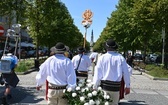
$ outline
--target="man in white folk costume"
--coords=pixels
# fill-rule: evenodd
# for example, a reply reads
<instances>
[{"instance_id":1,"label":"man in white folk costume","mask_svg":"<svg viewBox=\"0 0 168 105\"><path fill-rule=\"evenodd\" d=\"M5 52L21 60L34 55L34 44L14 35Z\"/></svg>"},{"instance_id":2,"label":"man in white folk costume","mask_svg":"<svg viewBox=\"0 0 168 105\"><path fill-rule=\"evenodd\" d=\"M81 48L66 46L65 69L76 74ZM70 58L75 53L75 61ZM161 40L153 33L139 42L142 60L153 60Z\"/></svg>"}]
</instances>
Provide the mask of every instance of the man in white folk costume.
<instances>
[{"instance_id":1,"label":"man in white folk costume","mask_svg":"<svg viewBox=\"0 0 168 105\"><path fill-rule=\"evenodd\" d=\"M84 54L85 52L85 48L81 47L78 47L77 49L78 55L76 55L72 58L72 62L75 70L76 70L77 82L81 82L81 83L85 82L85 81L88 77L88 70L91 65L91 59L90 61L89 56Z\"/></svg>"},{"instance_id":2,"label":"man in white folk costume","mask_svg":"<svg viewBox=\"0 0 168 105\"><path fill-rule=\"evenodd\" d=\"M119 47L118 46L114 40L110 39L108 39L105 44L105 45L107 52L99 57L99 58L95 67L95 70L93 80L93 89L97 89L99 85L102 87L103 91L104 91L110 96L113 101L109 104L112 105L118 105L119 103L119 94L121 82L122 76L124 77L124 81L126 85L125 89L125 93L126 95L130 93L130 73L129 73L127 64L125 58L115 50Z\"/></svg>"},{"instance_id":3,"label":"man in white folk costume","mask_svg":"<svg viewBox=\"0 0 168 105\"><path fill-rule=\"evenodd\" d=\"M74 89L76 86L76 75L74 70L73 65L70 59L64 56L64 52L66 51L66 48L64 44L60 42L58 42L55 47L55 55L52 56L47 59L39 68L40 69L37 75L36 74L37 90L41 90L40 89L43 84L45 84L46 79L48 82L48 95L47 93L48 101L48 105L67 105L67 100L66 100L62 98L64 94L64 92L63 94L64 89L70 88Z\"/></svg>"}]
</instances>

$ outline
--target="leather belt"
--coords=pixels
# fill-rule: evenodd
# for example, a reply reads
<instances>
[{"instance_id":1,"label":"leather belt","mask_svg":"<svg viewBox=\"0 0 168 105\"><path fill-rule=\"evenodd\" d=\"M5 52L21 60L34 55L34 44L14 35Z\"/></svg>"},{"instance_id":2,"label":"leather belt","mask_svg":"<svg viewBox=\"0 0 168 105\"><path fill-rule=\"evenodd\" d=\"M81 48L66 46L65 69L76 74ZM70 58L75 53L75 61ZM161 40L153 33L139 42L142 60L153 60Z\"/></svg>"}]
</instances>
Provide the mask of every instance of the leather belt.
<instances>
[{"instance_id":1,"label":"leather belt","mask_svg":"<svg viewBox=\"0 0 168 105\"><path fill-rule=\"evenodd\" d=\"M54 90L66 89L66 86L48 86L49 89L56 89Z\"/></svg>"},{"instance_id":2,"label":"leather belt","mask_svg":"<svg viewBox=\"0 0 168 105\"><path fill-rule=\"evenodd\" d=\"M101 80L101 84L99 85L103 88L102 89L109 91L119 91L120 90L121 82L113 81L105 80Z\"/></svg>"},{"instance_id":3,"label":"leather belt","mask_svg":"<svg viewBox=\"0 0 168 105\"><path fill-rule=\"evenodd\" d=\"M82 77L88 77L88 72L86 71L77 71L76 74L77 76Z\"/></svg>"}]
</instances>

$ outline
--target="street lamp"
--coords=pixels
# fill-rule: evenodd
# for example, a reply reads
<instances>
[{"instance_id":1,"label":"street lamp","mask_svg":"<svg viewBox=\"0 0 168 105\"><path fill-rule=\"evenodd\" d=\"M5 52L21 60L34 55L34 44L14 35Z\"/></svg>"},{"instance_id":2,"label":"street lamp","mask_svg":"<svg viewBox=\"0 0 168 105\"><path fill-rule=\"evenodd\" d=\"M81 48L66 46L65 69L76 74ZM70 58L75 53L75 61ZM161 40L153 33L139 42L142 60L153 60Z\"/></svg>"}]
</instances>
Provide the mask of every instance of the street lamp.
<instances>
[{"instance_id":1,"label":"street lamp","mask_svg":"<svg viewBox=\"0 0 168 105\"><path fill-rule=\"evenodd\" d=\"M82 25L85 27L85 34L84 39L84 43L83 47L85 48L86 40L87 30L90 26L91 24L87 22Z\"/></svg>"},{"instance_id":2,"label":"street lamp","mask_svg":"<svg viewBox=\"0 0 168 105\"><path fill-rule=\"evenodd\" d=\"M164 64L164 56L165 50L164 52L165 42L165 27L163 25L162 30L162 39L163 43L162 50L162 64Z\"/></svg>"},{"instance_id":3,"label":"street lamp","mask_svg":"<svg viewBox=\"0 0 168 105\"><path fill-rule=\"evenodd\" d=\"M165 26L164 28L165 23L164 21L163 25L164 24L162 28L162 33L161 31L162 39L162 64L164 65L165 52L164 50L165 48ZM157 30L154 30L154 32L156 32L160 34Z\"/></svg>"},{"instance_id":4,"label":"street lamp","mask_svg":"<svg viewBox=\"0 0 168 105\"><path fill-rule=\"evenodd\" d=\"M18 34L19 36L21 24L13 24L12 27L14 30L17 36Z\"/></svg>"},{"instance_id":5,"label":"street lamp","mask_svg":"<svg viewBox=\"0 0 168 105\"><path fill-rule=\"evenodd\" d=\"M10 36L14 36L15 31L11 29L8 29L7 32L6 38L5 45L3 53L3 55L5 55L7 44L8 40Z\"/></svg>"},{"instance_id":6,"label":"street lamp","mask_svg":"<svg viewBox=\"0 0 168 105\"><path fill-rule=\"evenodd\" d=\"M86 41L87 29L91 26L92 22L91 18L93 17L93 13L89 10L87 10L83 13L82 17L85 19L82 21L82 25L83 25L85 29L85 33L83 47L85 48Z\"/></svg>"}]
</instances>

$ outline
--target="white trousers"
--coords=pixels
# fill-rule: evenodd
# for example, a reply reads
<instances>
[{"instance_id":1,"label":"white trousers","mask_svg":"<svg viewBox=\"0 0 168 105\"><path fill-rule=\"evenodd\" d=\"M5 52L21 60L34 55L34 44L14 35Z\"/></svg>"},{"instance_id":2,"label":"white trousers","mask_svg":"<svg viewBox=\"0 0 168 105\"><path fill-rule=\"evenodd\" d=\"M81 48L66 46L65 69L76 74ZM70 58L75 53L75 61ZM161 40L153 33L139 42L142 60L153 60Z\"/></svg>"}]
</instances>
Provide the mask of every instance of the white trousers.
<instances>
[{"instance_id":1,"label":"white trousers","mask_svg":"<svg viewBox=\"0 0 168 105\"><path fill-rule=\"evenodd\" d=\"M48 105L67 105L67 100L62 98L64 94L63 91L65 89L58 89L60 90L52 89L48 89L48 95L47 93L48 99ZM49 83L49 86L56 86L54 85Z\"/></svg>"},{"instance_id":2,"label":"white trousers","mask_svg":"<svg viewBox=\"0 0 168 105\"><path fill-rule=\"evenodd\" d=\"M102 90L107 93L113 101L109 103L111 104L108 105L118 105L119 101L119 91L110 91Z\"/></svg>"}]
</instances>

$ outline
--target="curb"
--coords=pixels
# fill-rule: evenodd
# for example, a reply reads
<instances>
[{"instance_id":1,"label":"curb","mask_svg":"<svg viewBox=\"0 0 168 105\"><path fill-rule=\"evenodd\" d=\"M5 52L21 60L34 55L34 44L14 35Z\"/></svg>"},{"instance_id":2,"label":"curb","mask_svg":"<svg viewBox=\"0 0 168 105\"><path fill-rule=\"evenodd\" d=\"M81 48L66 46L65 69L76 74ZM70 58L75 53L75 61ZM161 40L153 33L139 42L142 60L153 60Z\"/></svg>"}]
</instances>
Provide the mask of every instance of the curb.
<instances>
[{"instance_id":1,"label":"curb","mask_svg":"<svg viewBox=\"0 0 168 105\"><path fill-rule=\"evenodd\" d=\"M146 73L142 72L142 76L143 75L153 80L159 80L168 81L168 78L166 78L154 77Z\"/></svg>"},{"instance_id":2,"label":"curb","mask_svg":"<svg viewBox=\"0 0 168 105\"><path fill-rule=\"evenodd\" d=\"M157 80L168 81L168 78L164 78L156 77L150 75L146 73L145 74L146 70L144 69L134 69L136 70L141 73L139 74L142 75L143 75L150 79L155 80Z\"/></svg>"}]
</instances>

